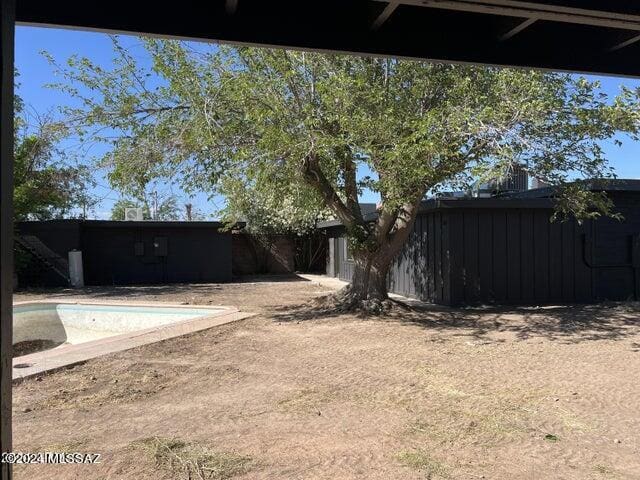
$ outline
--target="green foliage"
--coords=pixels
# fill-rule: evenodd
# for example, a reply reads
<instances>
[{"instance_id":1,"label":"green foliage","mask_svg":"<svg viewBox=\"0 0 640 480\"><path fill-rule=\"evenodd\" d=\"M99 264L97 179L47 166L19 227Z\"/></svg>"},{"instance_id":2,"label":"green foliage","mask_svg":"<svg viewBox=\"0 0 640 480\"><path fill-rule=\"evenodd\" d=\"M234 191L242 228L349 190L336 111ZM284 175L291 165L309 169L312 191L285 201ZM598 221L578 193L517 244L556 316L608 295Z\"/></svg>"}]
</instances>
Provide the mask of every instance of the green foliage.
<instances>
[{"instance_id":1,"label":"green foliage","mask_svg":"<svg viewBox=\"0 0 640 480\"><path fill-rule=\"evenodd\" d=\"M606 181L602 182L593 189L590 188L591 183L578 181L565 185L556 197L556 208L551 220L565 220L572 216L576 218L580 224L584 219L596 219L605 214L618 220L623 220L622 215L615 211L615 206L612 201L601 188L606 188Z\"/></svg>"},{"instance_id":2,"label":"green foliage","mask_svg":"<svg viewBox=\"0 0 640 480\"><path fill-rule=\"evenodd\" d=\"M46 118L37 119L36 125L30 124L29 119L24 113L24 106L22 100L16 96L15 108L14 193L14 218L18 220L63 218L69 216L75 208L93 206L93 201L87 193L87 188L91 181L91 175L87 167L69 165L63 151L57 150L57 144L68 132L64 125Z\"/></svg>"},{"instance_id":3,"label":"green foliage","mask_svg":"<svg viewBox=\"0 0 640 480\"><path fill-rule=\"evenodd\" d=\"M290 232L304 233L330 212L345 224L357 267L385 270L408 236L420 202L428 194L451 188L467 188L471 183L505 176L515 164L524 165L529 174L556 187L557 218L575 216L580 219L614 214L613 206L604 193L590 190L587 182L574 180L615 177L599 144L624 131L636 136L640 122L637 105L640 92L626 90L612 102L596 82L564 74L534 71L241 47L197 45L177 41L141 39L152 64L147 69L113 36L115 57L112 69L106 69L85 58L73 57L63 66L50 59L62 80L56 86L78 99L80 106L66 109L70 124L79 134L110 144L100 166L108 168L110 183L127 196L139 199L151 181L177 183L188 192L202 191L226 196L225 220L248 220L250 230L257 235ZM380 194L379 218L374 224L364 220L357 201L364 188Z\"/></svg>"},{"instance_id":4,"label":"green foliage","mask_svg":"<svg viewBox=\"0 0 640 480\"><path fill-rule=\"evenodd\" d=\"M352 201L366 187L380 194L384 210L395 215L406 205L432 191L503 175L517 162L525 165L530 174L560 187L558 204L565 213L581 216L611 213L611 204L577 184L564 188L575 178L613 177L598 142L612 138L618 130L635 130L637 123L628 107L633 94L612 103L595 82L557 73L454 65L240 47L194 47L179 41L142 39L153 63L151 70L144 69L114 36L115 66L109 71L85 58L72 57L65 66L55 64L64 81L56 85L82 100L81 107L67 110L79 131L99 137L105 128L110 134L101 138L113 147L101 162L110 168L112 185L128 193L154 179L179 180L185 189L225 194L228 202L226 217L264 219L256 228L305 230L329 208L339 214L342 202L359 218ZM316 160L331 192L322 191L304 171L311 157ZM374 175L355 180L355 171L364 164Z\"/></svg>"},{"instance_id":5,"label":"green foliage","mask_svg":"<svg viewBox=\"0 0 640 480\"><path fill-rule=\"evenodd\" d=\"M136 208L141 207L139 203L133 200L127 199L120 199L115 202L111 210L110 219L116 221L121 221L125 220L125 213L126 209L131 208ZM151 214L148 205L145 205L140 208L143 208L143 220L151 220Z\"/></svg>"},{"instance_id":6,"label":"green foliage","mask_svg":"<svg viewBox=\"0 0 640 480\"><path fill-rule=\"evenodd\" d=\"M300 183L271 182L271 189L257 185L247 185L242 177L224 177L220 182L220 190L224 192L230 200L223 212L223 220L229 225L242 221L247 222L247 231L256 235L265 235L293 233L303 235L312 231L318 220L329 216L313 192Z\"/></svg>"}]
</instances>

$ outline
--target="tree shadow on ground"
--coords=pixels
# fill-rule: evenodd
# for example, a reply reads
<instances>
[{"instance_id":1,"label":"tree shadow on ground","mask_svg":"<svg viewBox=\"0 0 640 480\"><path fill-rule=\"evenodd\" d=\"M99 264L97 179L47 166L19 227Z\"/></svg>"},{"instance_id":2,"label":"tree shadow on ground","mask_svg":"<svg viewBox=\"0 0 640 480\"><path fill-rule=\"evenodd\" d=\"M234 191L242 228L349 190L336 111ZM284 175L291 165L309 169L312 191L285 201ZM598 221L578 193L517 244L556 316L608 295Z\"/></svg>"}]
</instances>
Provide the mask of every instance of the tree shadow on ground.
<instances>
[{"instance_id":1,"label":"tree shadow on ground","mask_svg":"<svg viewBox=\"0 0 640 480\"><path fill-rule=\"evenodd\" d=\"M387 313L377 316L368 316L358 313L349 313L314 302L293 306L274 307L268 311L276 322L289 322L316 321L323 319L352 320L357 319L378 322L393 322L403 325L417 326L435 332L446 333L453 336L473 337L484 343L502 342L505 338L499 338L501 333L511 333L518 340L526 340L533 337L540 337L555 341L570 343L603 340L619 340L640 334L640 302L621 302L590 305L570 305L539 307L469 307L459 308L425 304L408 306L399 302ZM640 344L635 344L634 351L640 351Z\"/></svg>"},{"instance_id":2,"label":"tree shadow on ground","mask_svg":"<svg viewBox=\"0 0 640 480\"><path fill-rule=\"evenodd\" d=\"M129 298L146 297L154 295L175 294L196 295L200 293L207 293L222 288L216 284L166 284L164 285L141 285L119 286L89 286L81 288L61 288L57 289L47 288L22 290L16 293L42 295L52 298L79 297L90 297L94 299L115 297L118 298Z\"/></svg>"},{"instance_id":3,"label":"tree shadow on ground","mask_svg":"<svg viewBox=\"0 0 640 480\"><path fill-rule=\"evenodd\" d=\"M310 281L295 274L275 274L271 275L253 275L234 278L232 282L224 283L186 283L164 284L128 285L98 286L88 286L81 288L32 288L21 290L15 293L45 295L53 298L76 297L106 298L115 297L120 298L125 297L129 298L146 297L154 295L173 294L183 294L192 297L210 294L216 290L220 290L230 283L248 284L259 283L306 282Z\"/></svg>"},{"instance_id":4,"label":"tree shadow on ground","mask_svg":"<svg viewBox=\"0 0 640 480\"><path fill-rule=\"evenodd\" d=\"M296 274L290 273L292 274L272 274L250 275L241 276L233 278L233 283L270 283L293 282L308 282L311 281Z\"/></svg>"}]
</instances>

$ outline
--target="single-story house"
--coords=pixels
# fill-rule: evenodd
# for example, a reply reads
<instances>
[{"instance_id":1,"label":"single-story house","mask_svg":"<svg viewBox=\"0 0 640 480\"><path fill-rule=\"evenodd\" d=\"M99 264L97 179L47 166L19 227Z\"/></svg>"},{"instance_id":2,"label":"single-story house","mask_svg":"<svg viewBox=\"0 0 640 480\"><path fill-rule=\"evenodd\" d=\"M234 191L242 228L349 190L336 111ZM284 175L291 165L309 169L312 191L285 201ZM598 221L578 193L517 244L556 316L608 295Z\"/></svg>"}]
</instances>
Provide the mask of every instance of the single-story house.
<instances>
[{"instance_id":1,"label":"single-story house","mask_svg":"<svg viewBox=\"0 0 640 480\"><path fill-rule=\"evenodd\" d=\"M552 222L553 206L553 188L541 188L486 198L437 198L424 201L409 239L393 265L388 279L389 291L437 304L454 305L491 303L510 304L541 304L619 300L640 300L640 180L611 180L603 187L594 182L593 190L605 189L624 219L601 218L580 223L573 219ZM343 226L337 221L328 221L319 225L328 236L327 274L349 282L353 271L353 263L349 253ZM375 211L365 217L373 221L376 217Z\"/></svg>"},{"instance_id":2,"label":"single-story house","mask_svg":"<svg viewBox=\"0 0 640 480\"><path fill-rule=\"evenodd\" d=\"M17 247L29 253L32 261L31 268L26 269L19 281L20 285L39 285L48 286L68 284L68 251L81 250L85 285L115 285L193 282L226 282L232 279L232 234L218 222L63 220L17 222L15 239Z\"/></svg>"},{"instance_id":3,"label":"single-story house","mask_svg":"<svg viewBox=\"0 0 640 480\"><path fill-rule=\"evenodd\" d=\"M17 258L18 285L22 287L42 286L47 287L70 285L68 255L70 251L81 251L85 285L114 285L227 282L238 276L267 273L272 274L292 273L295 269L296 239L285 235L274 235L264 242L245 232L243 222L239 222L231 229L227 229L222 222L208 221L122 221L68 219L58 220L16 222L15 243L20 253Z\"/></svg>"}]
</instances>

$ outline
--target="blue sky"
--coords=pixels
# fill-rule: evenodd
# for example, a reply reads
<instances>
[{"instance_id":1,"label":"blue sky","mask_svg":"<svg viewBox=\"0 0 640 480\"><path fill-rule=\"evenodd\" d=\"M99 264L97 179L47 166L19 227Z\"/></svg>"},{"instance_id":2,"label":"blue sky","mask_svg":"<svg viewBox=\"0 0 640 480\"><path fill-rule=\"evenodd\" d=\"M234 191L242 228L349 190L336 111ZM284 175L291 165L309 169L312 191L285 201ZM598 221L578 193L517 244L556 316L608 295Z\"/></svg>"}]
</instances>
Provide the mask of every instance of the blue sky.
<instances>
[{"instance_id":1,"label":"blue sky","mask_svg":"<svg viewBox=\"0 0 640 480\"><path fill-rule=\"evenodd\" d=\"M57 111L61 106L73 105L73 99L67 95L54 89L47 88L46 84L54 83L58 79L53 74L53 70L41 52L45 50L54 57L56 61L63 63L74 54L92 59L96 63L109 66L113 57L112 43L107 35L99 33L35 27L16 27L15 63L20 75L18 81L18 92L27 106L41 114ZM172 194L177 195L181 203L193 203L197 211L209 219L224 206L224 199L220 197L209 199L207 195L200 194L191 199L174 186L162 184L155 187L160 197ZM105 219L110 217L111 206L120 198L119 193L110 187L104 171L97 171L95 180L97 184L92 194L101 200L95 211L90 213L91 218ZM122 44L146 65L150 64L137 38L122 36ZM105 147L95 146L87 152L89 156L99 155ZM77 141L70 140L63 144L63 148L77 150Z\"/></svg>"},{"instance_id":2,"label":"blue sky","mask_svg":"<svg viewBox=\"0 0 640 480\"><path fill-rule=\"evenodd\" d=\"M65 94L45 87L45 84L55 81L51 67L40 52L45 49L58 61L63 62L70 56L74 54L91 58L94 62L109 65L113 56L111 42L105 34L33 27L17 27L16 32L16 65L20 73L20 87L18 92L28 106L41 114L58 109L61 106L70 104L72 100ZM624 146L618 147L611 141L602 145L610 161L620 178L640 178L640 169L637 160L640 156L640 143L621 137ZM96 179L98 183L93 193L102 200L92 216L96 218L108 218L111 207L119 197L118 193L110 188L104 176L105 172L99 172ZM189 200L180 190L173 190L183 203L192 202L199 211L209 216L222 207L224 199L220 198L208 199L206 195L199 195ZM614 77L589 76L586 78L600 80L604 91L612 96L618 92L621 85L632 87L640 87L640 81ZM134 37L123 37L123 44L144 61L144 51ZM363 196L362 201L369 202L375 201L375 197L370 193ZM169 193L170 187L159 185L160 195ZM72 149L74 145L70 142L64 147ZM100 150L95 150L89 153L97 154Z\"/></svg>"}]
</instances>

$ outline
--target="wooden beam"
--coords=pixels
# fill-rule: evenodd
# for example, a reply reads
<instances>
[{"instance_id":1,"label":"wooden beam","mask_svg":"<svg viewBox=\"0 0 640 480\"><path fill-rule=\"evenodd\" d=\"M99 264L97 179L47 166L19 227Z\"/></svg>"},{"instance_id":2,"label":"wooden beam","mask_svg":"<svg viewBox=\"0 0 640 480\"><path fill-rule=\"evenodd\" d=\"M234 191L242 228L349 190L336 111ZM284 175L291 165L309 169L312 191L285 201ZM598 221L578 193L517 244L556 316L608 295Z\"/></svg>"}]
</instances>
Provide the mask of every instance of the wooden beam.
<instances>
[{"instance_id":1,"label":"wooden beam","mask_svg":"<svg viewBox=\"0 0 640 480\"><path fill-rule=\"evenodd\" d=\"M638 15L617 12L609 10L599 10L591 8L583 8L571 6L565 6L552 3L542 2L538 1L534 2L519 0L465 0L474 3L488 4L501 7L528 9L559 14L566 14L578 16L604 18L622 20L630 20L634 18L638 18Z\"/></svg>"},{"instance_id":2,"label":"wooden beam","mask_svg":"<svg viewBox=\"0 0 640 480\"><path fill-rule=\"evenodd\" d=\"M511 38L519 33L537 21L537 18L530 18L520 23L516 26L504 34L498 39L501 41L505 41Z\"/></svg>"},{"instance_id":3,"label":"wooden beam","mask_svg":"<svg viewBox=\"0 0 640 480\"><path fill-rule=\"evenodd\" d=\"M627 30L640 31L640 15L623 14L612 12L591 10L511 0L484 0L480 1L470 0L399 0L400 3L429 8L521 18L536 18L540 20Z\"/></svg>"},{"instance_id":4,"label":"wooden beam","mask_svg":"<svg viewBox=\"0 0 640 480\"><path fill-rule=\"evenodd\" d=\"M615 45L609 49L609 52L613 52L619 50L637 42L640 41L640 35L636 35L622 42Z\"/></svg>"},{"instance_id":5,"label":"wooden beam","mask_svg":"<svg viewBox=\"0 0 640 480\"><path fill-rule=\"evenodd\" d=\"M15 19L15 0L0 0L0 176L0 452L10 452L12 448L12 334L13 252L13 147L14 127L13 123L14 111L14 41ZM0 480L10 480L12 475L11 465L3 462L0 466Z\"/></svg>"},{"instance_id":6,"label":"wooden beam","mask_svg":"<svg viewBox=\"0 0 640 480\"><path fill-rule=\"evenodd\" d=\"M393 13L399 5L399 1L390 1L381 13L376 19L371 26L371 30L378 30L388 19Z\"/></svg>"},{"instance_id":7,"label":"wooden beam","mask_svg":"<svg viewBox=\"0 0 640 480\"><path fill-rule=\"evenodd\" d=\"M302 2L293 0L244 2L232 17L224 12L225 2L197 2L189 9L155 9L152 15L138 3L122 0L96 0L94 9L77 8L81 0L69 0L65 2L43 2L39 0L16 0L18 24L48 26L107 32L139 33L167 38L187 39L245 45L259 45L283 48L351 53L362 55L411 58L442 62L457 62L627 76L640 78L640 63L631 58L636 47L625 48L613 54L605 54L607 48L629 37L617 37L614 32L596 32L601 40L599 49L593 48L590 29L572 29L572 42L560 42L553 46L553 55L548 54L550 37L541 37L536 24L522 41L499 44L498 37L506 32L504 17L485 18L481 15L449 15L441 10L423 8L406 0L398 0L400 7L393 15L415 17L416 23L438 20L442 24L436 29L451 32L446 41L435 41L437 31L423 32L425 41L416 41L415 35L379 35L396 26L396 16L386 21L378 32L371 32L371 25L390 1L379 1L376 10L366 1L324 0L317 15L309 15ZM465 35L454 35L461 28L477 29L477 43L467 41ZM523 14L520 8L517 14L512 15L514 24L528 18L536 18L542 22L537 10L532 14ZM640 17L640 6L637 15L623 16L629 24ZM559 35L564 24L557 24L550 35ZM626 34L632 36L634 28L640 28L640 21ZM96 16L96 9L102 14Z\"/></svg>"},{"instance_id":8,"label":"wooden beam","mask_svg":"<svg viewBox=\"0 0 640 480\"><path fill-rule=\"evenodd\" d=\"M235 14L238 6L238 1L240 0L226 0L225 7L227 14L231 15Z\"/></svg>"}]
</instances>

